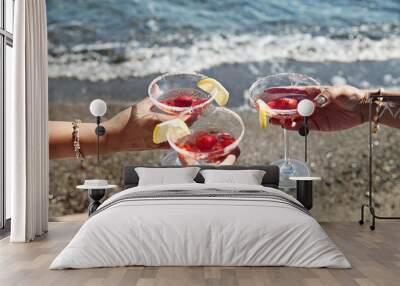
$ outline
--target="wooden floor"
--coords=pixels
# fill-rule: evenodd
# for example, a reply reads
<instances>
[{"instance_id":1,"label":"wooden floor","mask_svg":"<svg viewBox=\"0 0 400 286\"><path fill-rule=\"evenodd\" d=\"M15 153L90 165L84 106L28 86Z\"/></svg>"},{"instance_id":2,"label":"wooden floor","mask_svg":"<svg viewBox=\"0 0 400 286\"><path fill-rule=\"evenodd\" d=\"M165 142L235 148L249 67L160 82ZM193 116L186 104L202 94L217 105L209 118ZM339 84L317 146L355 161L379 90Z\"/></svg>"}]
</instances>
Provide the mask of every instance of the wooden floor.
<instances>
[{"instance_id":1,"label":"wooden floor","mask_svg":"<svg viewBox=\"0 0 400 286\"><path fill-rule=\"evenodd\" d=\"M59 222L50 224L49 234L29 244L10 244L7 238L0 241L0 286L35 285L69 286L82 285L165 285L169 286L188 285L257 285L347 285L381 285L385 286L400 285L400 223L394 222L379 222L375 232L371 232L367 225L361 226L355 223L333 223L323 224L324 228L351 262L354 268L348 270L330 269L309 269L278 267L134 267L80 270L48 270L49 264L68 242L80 227L81 223L77 222Z\"/></svg>"}]
</instances>

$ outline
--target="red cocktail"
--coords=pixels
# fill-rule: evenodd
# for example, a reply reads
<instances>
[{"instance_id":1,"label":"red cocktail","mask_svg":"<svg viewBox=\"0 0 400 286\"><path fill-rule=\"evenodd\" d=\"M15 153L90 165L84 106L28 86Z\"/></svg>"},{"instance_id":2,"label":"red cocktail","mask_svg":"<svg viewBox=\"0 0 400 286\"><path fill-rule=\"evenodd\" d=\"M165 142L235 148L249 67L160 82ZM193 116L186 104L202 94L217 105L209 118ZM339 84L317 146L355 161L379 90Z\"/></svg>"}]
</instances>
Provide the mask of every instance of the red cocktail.
<instances>
[{"instance_id":1,"label":"red cocktail","mask_svg":"<svg viewBox=\"0 0 400 286\"><path fill-rule=\"evenodd\" d=\"M269 95L266 90L264 94L260 95L258 98L262 100L267 104L270 109L267 115L271 118L273 118L286 121L287 120L293 121L298 118L301 117L298 113L297 108L298 103L304 98L303 96L288 94L282 95L278 98L274 98Z\"/></svg>"},{"instance_id":2,"label":"red cocktail","mask_svg":"<svg viewBox=\"0 0 400 286\"><path fill-rule=\"evenodd\" d=\"M244 130L244 126L239 116L233 112L221 107L216 107L211 103L214 101L220 106L224 106L227 102L229 98L229 92L216 80L197 73L177 72L179 73L169 73L159 76L151 82L148 88L149 97L155 106L167 113L177 115L185 120L186 124L190 126L191 135L202 130L208 131L211 127L232 135L233 140L228 140L227 136L217 135L211 132L210 137L203 137L204 143L196 144L190 141L186 144L181 144L178 146L176 138L166 136L169 143L179 156L180 161L185 165L183 158L187 159L185 164L198 164L217 163L227 157L232 150L236 148L242 138ZM162 165L167 165L180 164L175 153L169 153L162 161ZM212 146L208 151L206 145ZM221 147L223 145L227 147Z\"/></svg>"},{"instance_id":3,"label":"red cocktail","mask_svg":"<svg viewBox=\"0 0 400 286\"><path fill-rule=\"evenodd\" d=\"M232 111L226 108L209 106L211 107L205 109L201 116L189 127L191 133L185 136L177 138L167 133L168 141L172 148L177 152L179 160L182 165L225 164L234 157L232 164L240 153L238 146L244 135L244 125L239 115Z\"/></svg>"},{"instance_id":4,"label":"red cocktail","mask_svg":"<svg viewBox=\"0 0 400 286\"><path fill-rule=\"evenodd\" d=\"M176 142L176 146L191 153L193 156L186 156L182 153L178 154L178 156L182 164L189 162L192 157L197 157L199 159L208 163L212 163L216 164L222 161L230 154L236 154L240 151L237 149L232 150L229 152L225 152L225 148L233 144L236 140L232 135L226 132L220 130L214 129L204 130L196 131L193 133L180 139L180 140Z\"/></svg>"},{"instance_id":5,"label":"red cocktail","mask_svg":"<svg viewBox=\"0 0 400 286\"><path fill-rule=\"evenodd\" d=\"M280 169L280 177L279 186L281 189L288 190L295 188L295 182L289 179L295 177L309 176L310 172L305 162L289 158L289 139L286 126L290 126L294 127L298 122L301 116L297 110L298 104L302 100L307 98L308 96L301 87L318 86L320 83L309 77L301 74L289 73L285 73L268 76L260 79L253 83L250 89L250 99L251 103L259 112L259 121L262 128L266 127L269 118L276 119L281 123L284 131L284 159L272 162L271 165L277 165Z\"/></svg>"},{"instance_id":6,"label":"red cocktail","mask_svg":"<svg viewBox=\"0 0 400 286\"><path fill-rule=\"evenodd\" d=\"M209 106L216 96L206 92L197 86L197 83L202 80L207 78L206 76L195 73L169 73L158 77L152 81L148 88L149 98L158 108L167 113L172 114L191 113L196 114L200 113Z\"/></svg>"},{"instance_id":7,"label":"red cocktail","mask_svg":"<svg viewBox=\"0 0 400 286\"><path fill-rule=\"evenodd\" d=\"M158 101L162 104L171 108L164 108L161 106L162 110L169 113L178 113L181 111L175 108L192 108L195 114L201 113L204 108L207 108L208 104L207 102L208 100L204 94L204 92L192 89L179 89L177 90L172 90L165 93L159 97Z\"/></svg>"}]
</instances>

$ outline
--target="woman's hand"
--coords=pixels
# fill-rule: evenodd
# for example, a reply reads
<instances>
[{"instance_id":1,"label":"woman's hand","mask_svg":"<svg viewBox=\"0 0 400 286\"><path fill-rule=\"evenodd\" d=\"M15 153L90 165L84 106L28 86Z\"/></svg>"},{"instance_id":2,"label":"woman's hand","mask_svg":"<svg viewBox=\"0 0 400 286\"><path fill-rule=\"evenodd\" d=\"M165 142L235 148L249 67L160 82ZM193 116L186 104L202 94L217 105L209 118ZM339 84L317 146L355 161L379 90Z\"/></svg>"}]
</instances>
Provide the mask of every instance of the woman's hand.
<instances>
[{"instance_id":1,"label":"woman's hand","mask_svg":"<svg viewBox=\"0 0 400 286\"><path fill-rule=\"evenodd\" d=\"M317 86L299 87L280 87L267 89L267 92L276 94L283 93L289 94L290 93L303 94L315 103L316 107L314 112L309 119L309 128L312 129L322 131L334 131L346 129L359 125L365 122L368 116L365 115L367 109L367 105L361 103L365 102L368 95L367 91L361 90L351 86L344 85L342 86L325 86L321 87ZM298 130L302 125L303 118L295 120L296 124L292 126L291 122L285 122L283 125L284 128ZM271 123L281 125L281 120L271 119Z\"/></svg>"},{"instance_id":2,"label":"woman's hand","mask_svg":"<svg viewBox=\"0 0 400 286\"><path fill-rule=\"evenodd\" d=\"M154 144L152 140L154 128L158 123L176 118L176 115L170 115L159 113L152 111L153 107L154 107L149 99L144 99L144 100L123 111L104 123L106 130L108 152L114 152L134 150L163 149L171 148L167 142L162 144ZM215 164L218 165L233 165L236 161L240 154L240 150L238 147L230 154ZM183 119L188 125L195 120L197 116L187 115ZM196 160L187 157L183 165L196 165Z\"/></svg>"},{"instance_id":3,"label":"woman's hand","mask_svg":"<svg viewBox=\"0 0 400 286\"><path fill-rule=\"evenodd\" d=\"M107 153L135 150L164 149L170 148L168 143L157 144L153 143L153 132L154 128L158 123L176 118L176 115L171 115L160 113L153 111L154 107L150 99L147 98L126 109L104 123L106 130Z\"/></svg>"},{"instance_id":4,"label":"woman's hand","mask_svg":"<svg viewBox=\"0 0 400 286\"><path fill-rule=\"evenodd\" d=\"M153 143L153 131L155 126L161 122L177 118L177 115L170 115L161 113L154 111L154 104L147 98L121 112L112 118L103 123L106 130L105 136L100 136L100 153L104 154L125 151L135 151L155 149L166 149L170 148L168 142L157 144ZM75 156L73 145L72 130L71 122L49 121L49 136L50 158L53 159L71 157ZM95 155L97 150L97 137L95 133L96 124L92 123L81 123L79 128L80 132L80 143L81 151L84 156ZM234 164L240 153L239 148L217 164ZM180 117L189 125L197 119L198 114L189 114ZM186 162L195 164L197 162Z\"/></svg>"}]
</instances>

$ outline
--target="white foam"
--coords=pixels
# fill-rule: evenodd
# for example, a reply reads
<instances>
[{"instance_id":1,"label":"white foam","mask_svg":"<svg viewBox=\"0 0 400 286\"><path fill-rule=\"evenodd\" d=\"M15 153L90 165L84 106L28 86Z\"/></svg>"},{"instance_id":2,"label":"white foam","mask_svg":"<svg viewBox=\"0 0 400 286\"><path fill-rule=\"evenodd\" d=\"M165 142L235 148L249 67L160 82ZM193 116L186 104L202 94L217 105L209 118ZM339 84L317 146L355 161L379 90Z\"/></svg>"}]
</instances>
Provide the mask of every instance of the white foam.
<instances>
[{"instance_id":1,"label":"white foam","mask_svg":"<svg viewBox=\"0 0 400 286\"><path fill-rule=\"evenodd\" d=\"M284 60L290 59L299 61L316 62L330 61L345 62L364 61L368 60L381 61L400 58L400 36L390 35L377 41L361 36L349 39L332 38L321 36L314 36L304 33L280 36L274 35L258 35L254 34L236 35L224 35L216 34L204 37L194 38L191 45L180 46L172 45L144 47L138 42L134 41L127 43L96 43L88 45L78 45L69 50L72 52L54 56L49 55L49 77L75 77L82 80L108 80L133 76L142 76L157 73L180 70L200 70L227 63L239 63ZM110 56L103 51L110 51L114 49L125 49L124 61L115 63L110 60ZM57 49L63 51L63 46Z\"/></svg>"},{"instance_id":2,"label":"white foam","mask_svg":"<svg viewBox=\"0 0 400 286\"><path fill-rule=\"evenodd\" d=\"M332 77L331 80L332 85L344 85L348 82L347 81L343 76L336 75Z\"/></svg>"}]
</instances>

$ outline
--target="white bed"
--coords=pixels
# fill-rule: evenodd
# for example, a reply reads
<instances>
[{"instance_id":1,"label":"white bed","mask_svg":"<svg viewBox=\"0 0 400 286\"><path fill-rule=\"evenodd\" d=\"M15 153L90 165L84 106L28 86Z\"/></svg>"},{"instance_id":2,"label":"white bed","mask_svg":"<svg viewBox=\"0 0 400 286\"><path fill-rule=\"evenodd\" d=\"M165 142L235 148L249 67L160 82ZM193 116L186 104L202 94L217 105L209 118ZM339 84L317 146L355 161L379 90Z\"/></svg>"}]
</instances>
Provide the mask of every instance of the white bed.
<instances>
[{"instance_id":1,"label":"white bed","mask_svg":"<svg viewBox=\"0 0 400 286\"><path fill-rule=\"evenodd\" d=\"M202 184L192 183L186 184L135 187L125 190L113 196L103 203L98 210L81 228L73 239L51 264L50 269L106 267L135 265L158 266L276 266L350 268L350 263L327 235L315 219L292 197L276 189L261 186L230 184Z\"/></svg>"}]
</instances>

